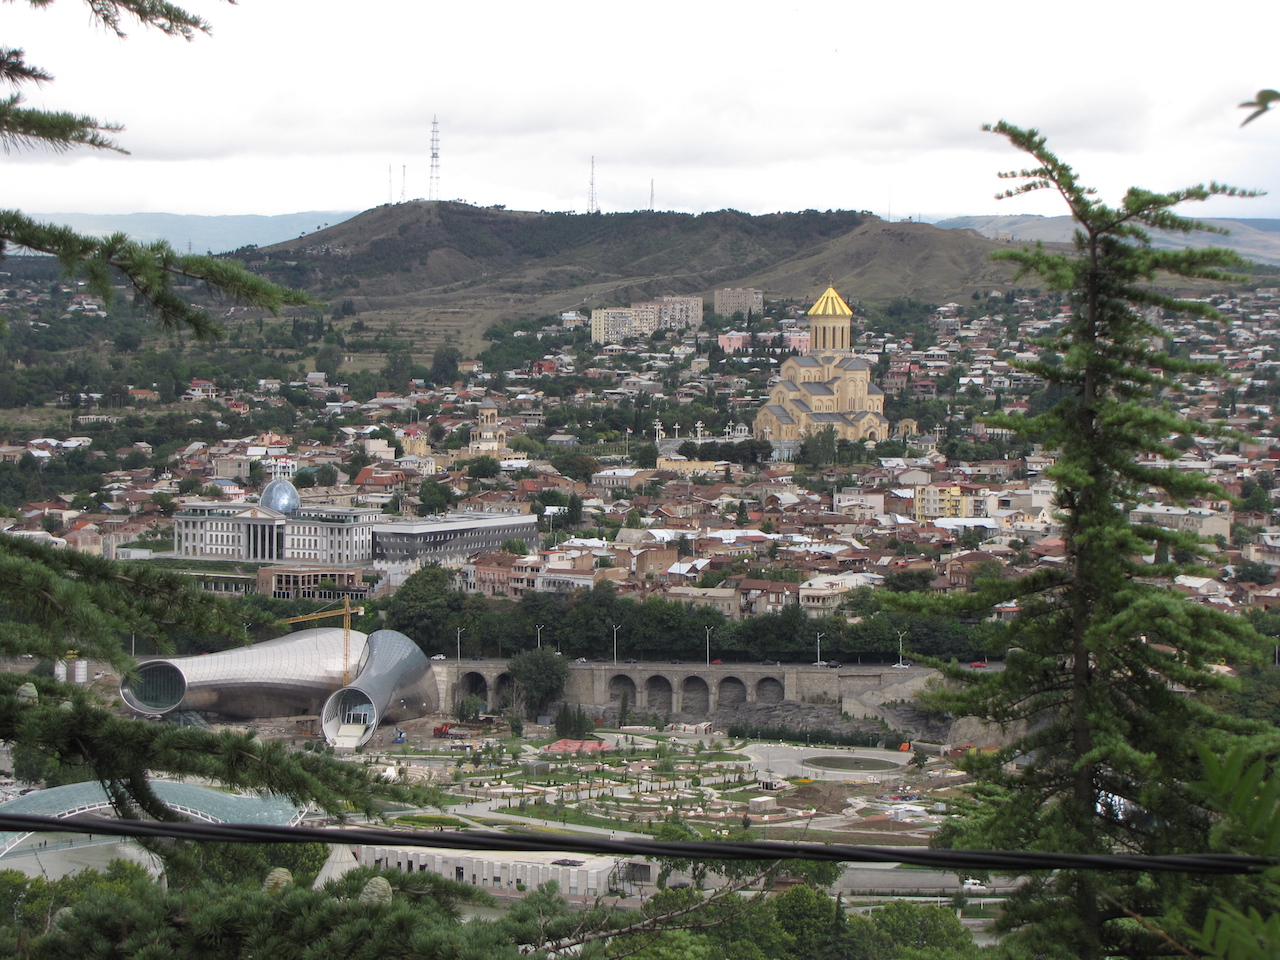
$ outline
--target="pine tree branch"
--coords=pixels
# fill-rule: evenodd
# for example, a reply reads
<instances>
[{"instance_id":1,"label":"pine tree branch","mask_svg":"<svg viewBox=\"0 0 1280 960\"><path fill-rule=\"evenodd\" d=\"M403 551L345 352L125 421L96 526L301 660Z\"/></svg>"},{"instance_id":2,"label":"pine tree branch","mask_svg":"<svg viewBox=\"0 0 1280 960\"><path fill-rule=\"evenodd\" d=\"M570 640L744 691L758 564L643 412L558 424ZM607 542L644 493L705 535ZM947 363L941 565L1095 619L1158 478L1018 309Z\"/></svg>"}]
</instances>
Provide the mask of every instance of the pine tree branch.
<instances>
[{"instance_id":1,"label":"pine tree branch","mask_svg":"<svg viewBox=\"0 0 1280 960\"><path fill-rule=\"evenodd\" d=\"M164 630L173 626L245 640L244 620L232 607L220 599L193 588L192 583L181 575L136 564L127 564L0 534L0 622L9 621L0 632L0 652L12 656L28 653L52 660L61 659L72 646L88 656L108 661L116 670L130 670L133 662L124 651L119 638L132 631L164 643Z\"/></svg>"},{"instance_id":2,"label":"pine tree branch","mask_svg":"<svg viewBox=\"0 0 1280 960\"><path fill-rule=\"evenodd\" d=\"M10 246L57 256L69 277L84 272L90 291L110 302L117 276L122 273L133 289L135 300L150 309L163 329L189 329L200 339L216 339L221 332L210 316L181 298L175 287L177 281L197 281L209 292L276 313L283 307L314 305L305 294L277 286L249 272L238 262L205 256L180 255L167 243L140 244L120 234L104 238L88 237L66 228L37 222L15 210L0 210L0 258ZM0 146L6 151L37 146L57 152L83 147L125 152L110 136L123 128L86 115L24 108L19 93L0 98ZM208 23L199 16L165 0L86 0L92 16L115 35L124 37L124 20L189 40L211 31ZM53 76L26 63L22 49L0 48L0 80L11 84L48 82ZM49 7L54 0L26 0L33 8Z\"/></svg>"},{"instance_id":3,"label":"pine tree branch","mask_svg":"<svg viewBox=\"0 0 1280 960\"><path fill-rule=\"evenodd\" d=\"M25 82L40 84L52 81L52 75L25 62L25 53L22 49L6 48L0 48L0 82L5 82L15 85Z\"/></svg>"},{"instance_id":4,"label":"pine tree branch","mask_svg":"<svg viewBox=\"0 0 1280 960\"><path fill-rule=\"evenodd\" d=\"M23 108L21 95L14 94L0 99L0 146L6 154L15 149L42 147L57 153L84 146L124 153L128 153L107 135L124 129L119 125L104 123L88 116L34 109Z\"/></svg>"},{"instance_id":5,"label":"pine tree branch","mask_svg":"<svg viewBox=\"0 0 1280 960\"><path fill-rule=\"evenodd\" d=\"M84 0L90 9L92 16L120 38L126 37L121 21L127 16L132 17L140 25L155 28L168 35L190 40L200 33L208 34L211 28L209 24L198 16L165 0ZM32 7L41 8L51 6L54 0L27 0ZM233 5L237 0L226 0Z\"/></svg>"},{"instance_id":6,"label":"pine tree branch","mask_svg":"<svg viewBox=\"0 0 1280 960\"><path fill-rule=\"evenodd\" d=\"M57 256L69 276L83 271L91 291L110 302L118 270L133 287L135 299L151 309L160 325L166 329L188 328L201 339L217 339L221 332L208 313L189 304L176 293L175 280L199 281L209 292L276 313L284 306L306 306L314 303L305 293L279 286L249 272L238 261L178 253L167 242L139 243L120 233L101 238L82 235L66 227L40 223L15 210L0 210L0 255L8 245Z\"/></svg>"}]
</instances>

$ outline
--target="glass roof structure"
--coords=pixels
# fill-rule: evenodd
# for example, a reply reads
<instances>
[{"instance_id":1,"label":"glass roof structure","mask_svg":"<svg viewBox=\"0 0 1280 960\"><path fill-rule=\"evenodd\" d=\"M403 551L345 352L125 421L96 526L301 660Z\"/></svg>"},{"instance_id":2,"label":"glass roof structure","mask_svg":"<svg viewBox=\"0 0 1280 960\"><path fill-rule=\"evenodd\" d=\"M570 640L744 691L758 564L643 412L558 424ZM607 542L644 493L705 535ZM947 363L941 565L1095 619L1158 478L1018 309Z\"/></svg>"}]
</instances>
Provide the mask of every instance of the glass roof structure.
<instances>
[{"instance_id":1,"label":"glass roof structure","mask_svg":"<svg viewBox=\"0 0 1280 960\"><path fill-rule=\"evenodd\" d=\"M287 515L296 513L301 507L300 495L296 489L288 480L282 478L274 480L267 484L260 497L259 503L263 506Z\"/></svg>"},{"instance_id":2,"label":"glass roof structure","mask_svg":"<svg viewBox=\"0 0 1280 960\"><path fill-rule=\"evenodd\" d=\"M208 787L170 781L156 781L151 784L153 790L168 807L189 818L214 823L293 825L301 820L305 810L286 798L275 796L246 796ZM63 818L85 813L111 814L113 809L102 786L96 780L41 790L0 803L0 813ZM33 833L0 831L0 858Z\"/></svg>"}]
</instances>

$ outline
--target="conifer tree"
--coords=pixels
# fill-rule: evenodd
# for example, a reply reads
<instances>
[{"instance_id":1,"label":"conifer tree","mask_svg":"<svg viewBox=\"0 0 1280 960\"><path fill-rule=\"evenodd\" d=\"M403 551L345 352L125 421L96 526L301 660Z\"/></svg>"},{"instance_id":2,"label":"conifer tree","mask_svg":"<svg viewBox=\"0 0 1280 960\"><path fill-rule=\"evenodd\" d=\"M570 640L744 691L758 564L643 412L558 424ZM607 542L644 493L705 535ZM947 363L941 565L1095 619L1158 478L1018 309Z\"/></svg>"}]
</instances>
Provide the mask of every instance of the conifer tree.
<instances>
[{"instance_id":1,"label":"conifer tree","mask_svg":"<svg viewBox=\"0 0 1280 960\"><path fill-rule=\"evenodd\" d=\"M410 796L410 790L378 783L360 766L335 762L318 754L294 753L246 735L216 734L121 719L81 688L49 678L0 673L0 739L102 782L121 814L173 819L148 786L151 775L164 773L213 779L234 787L273 792L340 812L354 808L372 812L376 797ZM177 576L0 535L0 656L33 655L49 662L77 655L106 661L123 673L132 666L121 639L131 632L163 642L164 632L172 626L245 638L243 623L226 607ZM178 284L194 281L246 303L271 310L308 301L305 295L269 284L232 261L178 254L167 243L139 244L121 235L88 238L63 227L37 223L17 210L0 210L0 255L13 246L57 256L68 273L82 275L93 292L109 299L122 273L140 303L150 306L159 325L211 339L219 331L210 317L179 295ZM114 139L121 126L87 116L25 107L19 89L52 81L50 73L26 61L23 50L0 45L0 149L43 148L57 153L79 147L124 152ZM123 38L125 20L188 40L210 29L200 17L164 0L88 0L89 14L110 32ZM27 0L34 8L48 6L53 0Z\"/></svg>"},{"instance_id":2,"label":"conifer tree","mask_svg":"<svg viewBox=\"0 0 1280 960\"><path fill-rule=\"evenodd\" d=\"M1041 246L998 254L1070 298L1071 318L1037 347L1060 355L1061 363L1026 363L1061 400L1040 416L991 418L1055 454L1056 509L1066 545L1065 563L1013 582L990 582L972 597L943 600L914 596L904 605L936 610L1016 600L1022 612L1003 637L1004 671L947 670L952 684L930 696L932 706L959 715L991 718L1012 737L1008 747L963 762L978 782L967 815L947 829L943 842L966 847L1105 853L1164 854L1207 850L1208 823L1191 788L1199 769L1197 742L1219 748L1256 730L1208 708L1197 695L1229 683L1212 667L1251 658L1256 638L1246 621L1191 602L1167 587L1176 565L1142 563L1157 544L1174 554L1201 548L1192 535L1128 522L1128 508L1159 490L1175 501L1223 496L1206 477L1160 466L1166 436L1211 428L1186 422L1158 401L1177 374L1206 370L1158 350L1162 314L1217 315L1205 302L1178 300L1151 283L1160 275L1226 280L1239 259L1223 249L1157 250L1149 243L1149 229L1185 233L1212 228L1171 211L1183 201L1249 194L1214 183L1161 194L1131 187L1118 206L1107 206L1049 149L1040 133L1001 123L989 128L1032 157L1034 167L1001 175L1020 182L1003 197L1044 189L1059 193L1077 223L1072 253L1051 252ZM1165 950L1138 918L1199 911L1208 892L1180 879L1064 871L1035 877L1012 897L1002 925L1039 955L1093 958L1115 954L1141 955Z\"/></svg>"}]
</instances>

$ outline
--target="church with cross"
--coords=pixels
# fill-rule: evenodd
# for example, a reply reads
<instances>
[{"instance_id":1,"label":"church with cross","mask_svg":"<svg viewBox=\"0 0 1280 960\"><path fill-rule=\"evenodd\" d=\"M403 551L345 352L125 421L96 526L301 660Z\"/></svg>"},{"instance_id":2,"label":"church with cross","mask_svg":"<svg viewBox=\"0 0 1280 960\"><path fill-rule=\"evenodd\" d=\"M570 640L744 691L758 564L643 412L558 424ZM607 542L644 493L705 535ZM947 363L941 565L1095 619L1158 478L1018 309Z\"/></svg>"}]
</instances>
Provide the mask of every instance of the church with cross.
<instances>
[{"instance_id":1,"label":"church with cross","mask_svg":"<svg viewBox=\"0 0 1280 960\"><path fill-rule=\"evenodd\" d=\"M753 436L770 441L779 457L792 457L804 438L833 426L836 439L881 441L890 437L890 425L884 414L884 392L871 379L871 367L853 354L851 324L853 311L831 285L807 312L810 324L810 349L807 354L789 358L780 367L780 380L773 388L753 423Z\"/></svg>"}]
</instances>

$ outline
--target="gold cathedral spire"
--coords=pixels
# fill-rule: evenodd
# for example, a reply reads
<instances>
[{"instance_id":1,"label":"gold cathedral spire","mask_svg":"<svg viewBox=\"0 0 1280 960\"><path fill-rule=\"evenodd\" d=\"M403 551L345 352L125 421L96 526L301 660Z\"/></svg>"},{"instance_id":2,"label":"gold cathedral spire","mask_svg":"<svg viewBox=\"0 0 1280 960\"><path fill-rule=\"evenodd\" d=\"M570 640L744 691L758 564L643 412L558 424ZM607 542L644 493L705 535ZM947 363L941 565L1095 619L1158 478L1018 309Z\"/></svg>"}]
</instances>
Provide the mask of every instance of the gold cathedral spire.
<instances>
[{"instance_id":1,"label":"gold cathedral spire","mask_svg":"<svg viewBox=\"0 0 1280 960\"><path fill-rule=\"evenodd\" d=\"M854 313L831 284L825 292L821 295L808 312L808 316L827 316L852 317Z\"/></svg>"}]
</instances>

